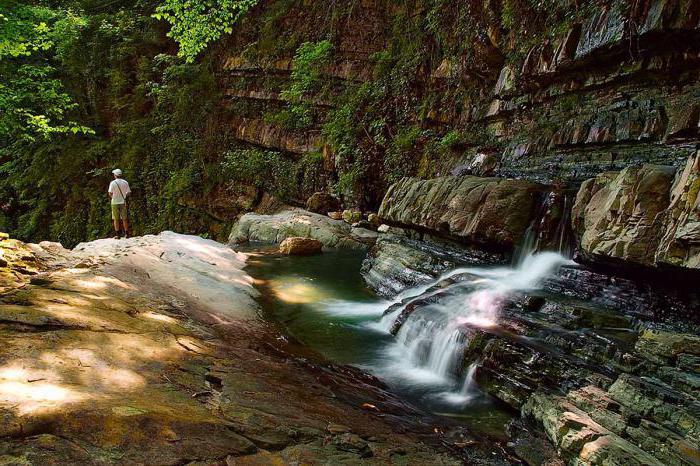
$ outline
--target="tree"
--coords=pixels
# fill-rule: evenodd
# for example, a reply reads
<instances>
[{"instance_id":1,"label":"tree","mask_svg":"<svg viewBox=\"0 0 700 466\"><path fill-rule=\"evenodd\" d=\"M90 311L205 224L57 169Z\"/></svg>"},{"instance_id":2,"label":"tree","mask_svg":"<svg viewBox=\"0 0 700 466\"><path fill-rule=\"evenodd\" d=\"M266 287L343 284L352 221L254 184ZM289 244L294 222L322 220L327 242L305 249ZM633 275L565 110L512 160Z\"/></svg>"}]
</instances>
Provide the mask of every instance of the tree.
<instances>
[{"instance_id":1,"label":"tree","mask_svg":"<svg viewBox=\"0 0 700 466\"><path fill-rule=\"evenodd\" d=\"M258 0L165 0L157 9L153 17L165 20L171 24L171 30L167 35L177 41L180 47L178 54L188 62L192 62L200 52L204 50L210 42L214 41L221 37L224 33L229 34L233 31L233 24L244 14L258 2Z\"/></svg>"},{"instance_id":2,"label":"tree","mask_svg":"<svg viewBox=\"0 0 700 466\"><path fill-rule=\"evenodd\" d=\"M47 7L18 3L13 3L0 14L0 48L0 156L9 146L22 141L34 141L38 138L45 138L56 133L93 133L90 129L70 119L68 114L76 105L64 89L62 83L56 76L56 70L53 66L57 44L70 40L84 22L80 17L70 12L52 9Z\"/></svg>"}]
</instances>

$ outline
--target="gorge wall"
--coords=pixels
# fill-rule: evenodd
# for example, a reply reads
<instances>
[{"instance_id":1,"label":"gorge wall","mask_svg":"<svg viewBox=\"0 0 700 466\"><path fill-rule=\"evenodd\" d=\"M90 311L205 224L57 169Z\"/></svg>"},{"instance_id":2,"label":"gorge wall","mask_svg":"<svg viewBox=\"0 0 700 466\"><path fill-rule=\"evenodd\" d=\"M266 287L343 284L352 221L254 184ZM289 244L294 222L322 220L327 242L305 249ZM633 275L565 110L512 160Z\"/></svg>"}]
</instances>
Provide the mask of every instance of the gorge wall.
<instances>
[{"instance_id":1,"label":"gorge wall","mask_svg":"<svg viewBox=\"0 0 700 466\"><path fill-rule=\"evenodd\" d=\"M342 7L323 3L265 2L221 51L221 75L232 129L237 141L283 155L299 167L298 182L287 201L301 203L312 191L305 184L310 159L316 164L313 188L336 192L347 206L376 211L383 198L382 217L398 224L411 224L489 246L516 246L548 192L561 216L573 208L573 227L584 260L617 263L621 260L646 266L670 265L697 268L697 155L700 91L698 72L700 65L700 3L693 1L648 1L631 4L619 2L548 3L536 6L526 2L353 2ZM403 177L431 178L449 176L439 189L453 194L466 175L522 179L514 183L532 183L528 190L504 190L502 199L517 206L518 215L499 231L480 230L478 205L488 205L496 216L502 206L476 182L470 201L440 207L445 195ZM393 206L389 186L400 181L393 189L412 194ZM443 207L465 212L460 222L448 214L445 222Z\"/></svg>"},{"instance_id":2,"label":"gorge wall","mask_svg":"<svg viewBox=\"0 0 700 466\"><path fill-rule=\"evenodd\" d=\"M175 50L162 25L149 16L154 5L124 2L95 14L62 64L62 72L72 79L71 89L95 138L74 138L32 147L23 175L3 184L0 227L23 239L55 239L70 245L108 232L103 194L110 168L119 164L141 196L134 198L135 227L145 233L168 228L186 232L206 232L223 240L237 217L248 210L271 211L276 205L266 193L287 204L302 205L314 191L332 191L348 206L376 212L389 186L405 177L431 178L448 175L513 177L554 186L572 199L581 183L604 172L647 163L681 168L696 149L700 115L698 2L694 0L647 0L635 2L491 0L462 2L366 0L346 2L287 0L263 0L194 64L181 63L169 55ZM40 176L45 189L37 193L28 182ZM128 8L136 20L124 22L118 8ZM90 54L92 46L104 51L99 58ZM112 34L101 25L109 24L121 34Z\"/></svg>"},{"instance_id":3,"label":"gorge wall","mask_svg":"<svg viewBox=\"0 0 700 466\"><path fill-rule=\"evenodd\" d=\"M234 133L239 140L297 157L317 152L324 156L327 180L346 180L335 188L363 207L377 207L388 185L402 177L473 173L517 177L572 187L602 172L643 163L682 166L696 148L699 118L697 69L700 64L697 1L648 1L629 6L622 2L591 2L551 5L551 9L513 2L354 2L342 8L320 2L310 5L287 2L287 9L281 10L281 2L267 2L259 7L261 18L248 19L267 33L274 26L276 38L238 34L223 53L222 65ZM309 58L309 45L330 42L315 62ZM308 118L293 118L303 103ZM303 41L308 45L296 48L289 44ZM303 87L301 97L291 88ZM299 80L316 81L304 87ZM365 170L360 178L352 170Z\"/></svg>"}]
</instances>

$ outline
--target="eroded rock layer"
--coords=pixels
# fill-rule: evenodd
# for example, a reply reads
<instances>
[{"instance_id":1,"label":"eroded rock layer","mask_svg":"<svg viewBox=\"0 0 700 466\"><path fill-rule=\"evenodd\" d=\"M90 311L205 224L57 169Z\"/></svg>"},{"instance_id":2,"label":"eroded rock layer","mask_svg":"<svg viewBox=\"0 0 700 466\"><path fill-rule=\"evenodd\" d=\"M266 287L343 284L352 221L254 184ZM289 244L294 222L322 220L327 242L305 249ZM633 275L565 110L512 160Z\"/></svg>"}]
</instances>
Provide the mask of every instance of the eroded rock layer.
<instances>
[{"instance_id":1,"label":"eroded rock layer","mask_svg":"<svg viewBox=\"0 0 700 466\"><path fill-rule=\"evenodd\" d=\"M366 1L348 10L320 2L304 11L298 3L284 7L273 1L266 1L259 20L282 31L280 37L294 36L313 44L319 41L319 31L328 30L332 49L317 71L331 85L303 97L318 116L307 124L265 117L296 105L286 92L299 66L298 55L281 45L270 53L270 41L254 40L255 32L234 37L221 62L230 107L239 115L232 124L240 140L294 154L323 149L329 171L342 174L347 165L341 144L319 130L356 96L362 83L366 90L377 86L388 100L386 112L365 110L361 96L356 99L357 112L343 130L356 139L351 147L360 151L373 168L361 182L366 192L352 195L356 202L368 193L377 206L395 169L402 175L433 176L450 173L494 174L550 182L563 180L574 184L608 170L619 170L639 162L679 166L692 151L698 135L699 110L697 69L700 63L698 8L696 0L680 1L644 0L627 9L623 2L580 2L558 6L566 12L540 11L527 23L530 5L514 12L508 2L488 2L470 11L459 4L399 4L389 1ZM452 132L457 142L437 159L427 152L427 137L417 137L397 168L386 161L395 155L384 142L415 128L434 130L438 138ZM403 35L410 35L417 48L410 50L416 63L409 76L401 76L413 86L407 91L391 73L391 66L405 66ZM387 127L371 135L362 119L368 115ZM470 34L470 47L457 47L450 38ZM417 111L415 117L403 119L397 114L402 104ZM543 28L537 16L548 17L549 28ZM325 6L336 14L328 24ZM513 14L516 22L508 24L503 18ZM437 31L429 20L442 21ZM461 16L468 22L465 26L455 19ZM415 56L430 49L430 56Z\"/></svg>"},{"instance_id":2,"label":"eroded rock layer","mask_svg":"<svg viewBox=\"0 0 700 466\"><path fill-rule=\"evenodd\" d=\"M481 389L521 412L521 417L509 427L513 449L531 465L563 460L567 464L694 465L699 455L700 415L697 367L700 355L700 322L696 313L700 300L697 290L681 291L636 283L578 267L567 266L546 281L540 290L502 294L497 291L498 320L496 324L469 319L469 307L489 299L483 279L468 272L453 273L420 294L387 308L385 316L395 318L390 333L408 332L428 347L433 344L428 333L414 333L428 322L440 323L442 312L437 309L443 303L462 303L448 312L464 319L464 324L457 324L461 346L445 350L458 350L459 374L473 376ZM553 456L537 439L537 429L542 429L557 451Z\"/></svg>"},{"instance_id":3,"label":"eroded rock layer","mask_svg":"<svg viewBox=\"0 0 700 466\"><path fill-rule=\"evenodd\" d=\"M698 162L699 156L696 152L677 173L672 167L654 166L631 167L619 172L604 173L583 183L578 193L573 209L572 222L580 243L580 248L585 254L651 266L670 265L693 269L700 268L699 254L700 236L700 213L698 176L700 169Z\"/></svg>"},{"instance_id":4,"label":"eroded rock layer","mask_svg":"<svg viewBox=\"0 0 700 466\"><path fill-rule=\"evenodd\" d=\"M447 177L424 180L406 178L395 184L388 191L379 210L380 217L390 222L411 227L415 229L424 229L485 246L499 247L510 250L520 243L535 214L539 196L546 188L541 185L525 181L467 176L465 177Z\"/></svg>"}]
</instances>

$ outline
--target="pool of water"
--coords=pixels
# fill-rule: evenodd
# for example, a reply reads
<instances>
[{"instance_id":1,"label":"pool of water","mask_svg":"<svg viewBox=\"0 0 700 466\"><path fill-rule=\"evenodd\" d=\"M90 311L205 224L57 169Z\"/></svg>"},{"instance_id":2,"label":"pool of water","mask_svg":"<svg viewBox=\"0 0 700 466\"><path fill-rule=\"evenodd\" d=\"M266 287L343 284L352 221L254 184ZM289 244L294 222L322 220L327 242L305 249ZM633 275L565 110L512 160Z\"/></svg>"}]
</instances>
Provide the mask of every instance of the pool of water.
<instances>
[{"instance_id":1,"label":"pool of water","mask_svg":"<svg viewBox=\"0 0 700 466\"><path fill-rule=\"evenodd\" d=\"M334 251L315 256L301 257L280 256L268 250L251 246L244 251L251 254L247 268L262 294L260 301L264 319L279 325L284 333L296 341L333 362L356 366L382 379L394 393L423 410L463 422L472 429L499 439L504 439L504 426L514 414L482 392L473 383L465 387L451 386L423 378L422 374L406 371L401 363L402 355L397 353L396 338L381 325L382 313L392 303L379 297L366 287L360 273L363 254L347 251Z\"/></svg>"}]
</instances>

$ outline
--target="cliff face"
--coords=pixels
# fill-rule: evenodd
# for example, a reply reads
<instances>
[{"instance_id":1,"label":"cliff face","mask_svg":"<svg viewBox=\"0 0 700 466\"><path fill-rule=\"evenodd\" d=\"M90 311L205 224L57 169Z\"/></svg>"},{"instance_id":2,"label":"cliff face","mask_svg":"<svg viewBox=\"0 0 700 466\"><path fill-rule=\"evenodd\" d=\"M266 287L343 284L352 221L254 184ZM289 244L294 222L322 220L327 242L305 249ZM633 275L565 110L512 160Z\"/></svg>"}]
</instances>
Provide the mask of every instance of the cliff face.
<instances>
[{"instance_id":1,"label":"cliff face","mask_svg":"<svg viewBox=\"0 0 700 466\"><path fill-rule=\"evenodd\" d=\"M606 170L618 170L641 162L680 166L694 150L700 114L698 2L647 0L630 7L622 2L586 2L550 8L522 5L524 12L513 13L514 1L471 3L364 1L340 8L321 1L309 6L298 2L265 2L243 29L258 27L258 35L239 34L225 50L222 66L232 115L231 128L240 140L296 156L320 150L325 156L330 180L347 175L349 166L361 159L363 165L377 168L356 186L353 200L376 207L387 186L399 176L478 172L487 158L487 173L575 185ZM287 92L301 63L293 44L329 39L333 47L318 68L321 83L301 96L317 117L305 126L275 117L297 105ZM344 147L345 136L358 136L352 147ZM262 37L273 28L276 37ZM413 63L405 63L407 54L413 54ZM397 157L406 164L392 164ZM342 116L347 127L338 124Z\"/></svg>"},{"instance_id":2,"label":"cliff face","mask_svg":"<svg viewBox=\"0 0 700 466\"><path fill-rule=\"evenodd\" d=\"M573 226L582 252L590 259L605 258L655 266L665 264L694 267L695 224L693 171L700 118L700 2L648 0L629 5L624 2L529 3L509 0L459 3L438 1L404 2L368 0L341 6L325 2L264 1L219 51L221 83L226 88L227 126L239 142L274 151L301 167L310 156L319 161L313 188L331 190L341 195L346 205L375 211L388 191L386 220L422 227L427 214L414 219L391 194L389 186L405 177L427 178L471 175L520 179L540 183L539 191L555 193L557 207L567 216L579 187ZM434 208L406 178L398 186L419 196L409 203L424 211ZM312 192L298 183L290 200L301 202ZM536 217L537 201L518 212L524 218ZM509 236L522 239L526 225ZM466 236L475 239L486 232L475 230ZM464 217L474 213L464 206Z\"/></svg>"},{"instance_id":3,"label":"cliff face","mask_svg":"<svg viewBox=\"0 0 700 466\"><path fill-rule=\"evenodd\" d=\"M432 178L449 174L523 178L574 192L582 182L601 173L646 163L676 167L684 165L697 144L700 113L698 0L576 1L491 0L454 2L443 0L359 0L348 2L289 0L263 0L234 27L234 33L219 40L192 66L163 55L174 51L159 23L151 18L148 7L130 10L138 21L132 25L116 12L94 17L61 67L88 124L96 130L95 140L68 140L29 149L26 173L11 183L1 183L0 227L23 239L54 239L69 245L108 233L107 211L103 195L110 169L119 164L136 189L133 213L137 232L153 232L168 228L188 232L206 232L222 240L237 217L250 210L269 210L269 193L288 204L301 205L315 191L331 191L341 196L346 206L375 212L390 186L405 177ZM38 193L28 187L40 177L47 188ZM112 37L99 25L107 22L121 32ZM91 49L104 49L104 56L94 58ZM61 179L41 173L63 173ZM74 188L65 190L65 176Z\"/></svg>"}]
</instances>

